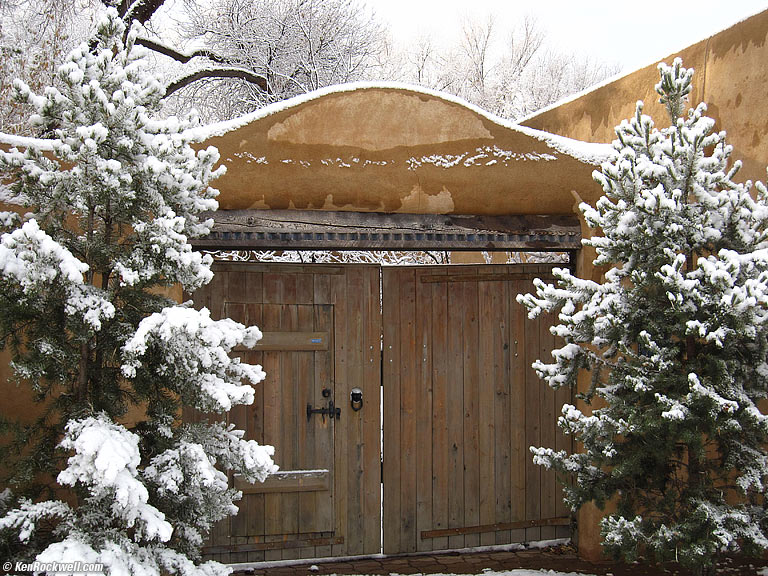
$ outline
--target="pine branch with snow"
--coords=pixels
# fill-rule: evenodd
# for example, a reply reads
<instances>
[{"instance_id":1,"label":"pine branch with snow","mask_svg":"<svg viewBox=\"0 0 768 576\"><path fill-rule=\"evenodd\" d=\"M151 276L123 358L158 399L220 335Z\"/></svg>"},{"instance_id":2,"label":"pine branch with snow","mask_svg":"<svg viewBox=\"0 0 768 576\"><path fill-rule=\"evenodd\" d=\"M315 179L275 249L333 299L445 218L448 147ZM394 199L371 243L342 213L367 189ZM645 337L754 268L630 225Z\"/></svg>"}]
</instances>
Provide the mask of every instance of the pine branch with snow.
<instances>
[{"instance_id":1,"label":"pine branch with snow","mask_svg":"<svg viewBox=\"0 0 768 576\"><path fill-rule=\"evenodd\" d=\"M635 116L617 126L613 158L594 174L606 194L593 206L581 205L587 224L603 231L584 243L597 249L595 265L608 267L603 284L577 278L567 270L557 270L555 285L536 281L536 293L518 297L533 318L541 312L558 313L559 323L551 330L566 343L552 353L553 363L535 362L534 369L551 387L576 386L580 372L591 371L592 384L582 397L588 409L565 405L558 424L584 446L573 456L544 447L531 447L535 462L558 472L565 485L567 503L575 510L590 501L615 504L615 510L601 521L605 550L629 560L644 554L663 560L677 560L705 572L722 552L761 554L768 548L768 515L763 504L768 478L768 419L757 406L768 394L768 196L764 185L734 182L740 163L730 163L731 149L702 104L685 112L693 71L685 69L678 58L672 66L660 65L661 80L656 88L670 117L670 126L658 129L638 101Z\"/></svg>"},{"instance_id":2,"label":"pine branch with snow","mask_svg":"<svg viewBox=\"0 0 768 576\"><path fill-rule=\"evenodd\" d=\"M21 207L24 214L0 213L0 339L12 352L14 373L19 385L31 388L41 405L41 417L32 424L17 424L18 438L0 448L11 477L2 479L15 493L5 492L0 508L0 540L18 560L104 562L110 573L175 574L219 574L227 571L216 563L199 564L200 548L213 523L237 511L234 502L242 495L230 487L226 473L235 471L251 481L262 481L274 469L272 448L243 439L243 432L220 423L180 423L181 406L224 414L233 406L253 403L254 389L265 376L261 368L228 357L236 346L252 347L262 335L257 328L211 319L208 311L176 304L162 295L162 289L179 284L189 292L211 281L210 258L192 250L188 239L208 233L212 222L199 219L200 212L217 209L216 192L208 183L220 174L216 149L193 150L186 130L198 124L196 116L158 120L164 90L145 70L144 49L135 45L140 25L127 30L113 8L100 23L95 40L74 50L58 70L59 89L49 88L40 96L18 81L16 96L36 108L30 122L48 136L23 150L0 151L0 167L5 199ZM141 420L129 428L124 423L129 413ZM56 488L39 483L45 477L56 480Z\"/></svg>"}]
</instances>

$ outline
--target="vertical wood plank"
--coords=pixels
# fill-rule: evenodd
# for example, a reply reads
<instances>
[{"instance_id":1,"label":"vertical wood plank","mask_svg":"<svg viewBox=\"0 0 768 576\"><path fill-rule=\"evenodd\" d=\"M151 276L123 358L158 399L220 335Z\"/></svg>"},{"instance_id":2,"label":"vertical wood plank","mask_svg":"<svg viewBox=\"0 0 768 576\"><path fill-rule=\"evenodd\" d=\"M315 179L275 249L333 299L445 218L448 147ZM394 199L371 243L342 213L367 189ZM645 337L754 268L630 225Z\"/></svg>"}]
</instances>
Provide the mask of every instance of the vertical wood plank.
<instances>
[{"instance_id":1,"label":"vertical wood plank","mask_svg":"<svg viewBox=\"0 0 768 576\"><path fill-rule=\"evenodd\" d=\"M347 371L349 342L348 337L348 305L347 274L331 276L331 300L334 305L334 380L333 395L334 399L347 397L349 388ZM347 472L349 468L347 417L333 421L334 433L335 475L334 473L335 507L334 513L336 528L336 535L345 539L345 544L332 546L332 555L346 555L349 535L347 495L348 491L348 476Z\"/></svg>"},{"instance_id":2,"label":"vertical wood plank","mask_svg":"<svg viewBox=\"0 0 768 576\"><path fill-rule=\"evenodd\" d=\"M383 335L384 348L383 352L384 416L383 422L384 442L383 476L384 516L383 550L385 554L394 554L399 552L401 507L400 498L400 377L400 336L399 332L400 320L400 284L397 269L385 267L382 271L383 289Z\"/></svg>"},{"instance_id":3,"label":"vertical wood plank","mask_svg":"<svg viewBox=\"0 0 768 576\"><path fill-rule=\"evenodd\" d=\"M448 357L448 297L447 282L431 284L432 301L431 306L432 324L432 378L433 394L432 417L432 458L433 462L432 485L432 529L446 529L449 525L449 460L451 451L448 442ZM431 547L436 550L448 548L448 537L431 539ZM433 273L446 273L446 268L429 270Z\"/></svg>"},{"instance_id":4,"label":"vertical wood plank","mask_svg":"<svg viewBox=\"0 0 768 576\"><path fill-rule=\"evenodd\" d=\"M416 471L417 466L416 451L416 406L417 398L416 391L419 372L416 367L419 356L416 351L415 318L415 269L401 269L399 273L400 283L400 296L401 386L400 411L401 425L401 448L400 452L401 464L400 474L401 516L400 551L413 553L416 549Z\"/></svg>"},{"instance_id":5,"label":"vertical wood plank","mask_svg":"<svg viewBox=\"0 0 768 576\"><path fill-rule=\"evenodd\" d=\"M282 285L281 303L286 304L297 304L297 278L302 274L292 273L282 273L280 276L280 282Z\"/></svg>"},{"instance_id":6,"label":"vertical wood plank","mask_svg":"<svg viewBox=\"0 0 768 576\"><path fill-rule=\"evenodd\" d=\"M330 275L321 273L315 273L313 276L314 302L315 305L322 305L331 304Z\"/></svg>"},{"instance_id":7,"label":"vertical wood plank","mask_svg":"<svg viewBox=\"0 0 768 576\"><path fill-rule=\"evenodd\" d=\"M503 282L484 282L478 282L478 316L479 338L477 353L479 355L480 377L478 384L478 394L479 414L478 418L479 464L479 524L484 525L496 523L496 480L495 469L496 447L496 430L495 411L496 397L495 390L496 356L494 336L497 332L496 327L499 323L498 291L503 289ZM484 546L496 544L496 535L492 532L480 534L480 545Z\"/></svg>"},{"instance_id":8,"label":"vertical wood plank","mask_svg":"<svg viewBox=\"0 0 768 576\"><path fill-rule=\"evenodd\" d=\"M381 340L380 271L378 267L366 267L364 294L365 298L364 321L365 330L364 347L364 368L362 386L364 393L364 406L361 410L363 419L363 436L364 507L363 511L364 527L364 554L372 554L381 552Z\"/></svg>"},{"instance_id":9,"label":"vertical wood plank","mask_svg":"<svg viewBox=\"0 0 768 576\"><path fill-rule=\"evenodd\" d=\"M333 306L329 304L314 306L314 322L315 330L329 332L329 350L314 352L314 384L313 388L312 405L316 407L322 398L322 390L327 387L333 390L334 384L333 367L333 352L335 348ZM316 468L329 468L331 487L335 486L335 473L334 434L335 428L329 419L324 420L315 418L313 424L315 432L316 457L322 460L316 462ZM342 496L334 493L333 489L328 494L324 492L318 495L316 517L319 526L335 531L334 513L335 499ZM330 301L330 283L315 283L315 299L323 301ZM316 547L317 556L330 556L332 552L331 546Z\"/></svg>"},{"instance_id":10,"label":"vertical wood plank","mask_svg":"<svg viewBox=\"0 0 768 576\"><path fill-rule=\"evenodd\" d=\"M431 540L422 540L419 536L421 531L432 529L432 510L433 506L432 485L432 421L430 417L433 413L432 364L433 345L431 341L432 327L431 285L420 282L421 275L431 271L415 271L415 336L417 369L415 414L416 422L416 437L415 441L416 457L416 549L420 551L432 550Z\"/></svg>"},{"instance_id":11,"label":"vertical wood plank","mask_svg":"<svg viewBox=\"0 0 768 576\"><path fill-rule=\"evenodd\" d=\"M262 278L263 300L265 304L283 303L282 295L283 289L283 275L278 272L278 268L275 267L274 271L262 273Z\"/></svg>"},{"instance_id":12,"label":"vertical wood plank","mask_svg":"<svg viewBox=\"0 0 768 576\"><path fill-rule=\"evenodd\" d=\"M316 441L316 418L308 419L300 413L297 419L298 431L298 461L301 469L317 469L326 467L321 460ZM296 381L298 394L296 403L299 411L308 404L315 405L314 352L308 351L296 352L297 360ZM318 499L325 497L325 493L311 492L298 493L298 505L299 511L298 520L300 533L312 532L319 529L317 515ZM297 330L310 332L314 330L314 308L310 305L297 306L298 317ZM305 279L311 286L311 275L303 274L298 277ZM301 554L306 553L310 550L302 549Z\"/></svg>"},{"instance_id":13,"label":"vertical wood plank","mask_svg":"<svg viewBox=\"0 0 768 576\"><path fill-rule=\"evenodd\" d=\"M314 352L314 385L312 405L317 407L323 400L321 391L325 388L331 389L331 395L335 397L335 388L336 384L334 358L336 347L336 339L334 325L334 309L332 301L330 275L317 273L312 275L312 281L314 308L314 324L316 332L329 332L328 350ZM316 455L323 460L316 463L315 468L327 468L330 473L331 490L327 493L319 494L316 502L317 508L316 514L318 526L334 532L338 529L335 517L336 501L343 496L336 492L336 461L334 436L336 429L330 419L323 420L315 418L314 427L315 431ZM333 552L332 546L317 546L314 551L318 557L331 556Z\"/></svg>"},{"instance_id":14,"label":"vertical wood plank","mask_svg":"<svg viewBox=\"0 0 768 576\"><path fill-rule=\"evenodd\" d=\"M246 438L255 440L260 444L264 445L264 383L262 382L255 387L253 406L248 407L248 418L246 428ZM249 510L248 520L246 531L248 536L260 535L264 534L264 494L251 494L245 496ZM247 309L248 325L262 327L262 304L248 304ZM263 354L259 352L248 352L244 356L248 363L263 365ZM263 561L265 556L264 551L248 552L248 562ZM257 301L261 300L260 285L258 295L254 295L253 299ZM249 284L249 291L253 288Z\"/></svg>"},{"instance_id":15,"label":"vertical wood plank","mask_svg":"<svg viewBox=\"0 0 768 576\"><path fill-rule=\"evenodd\" d=\"M314 284L313 275L311 272L311 267L309 267L302 273L296 275L296 304L312 305L314 301Z\"/></svg>"},{"instance_id":16,"label":"vertical wood plank","mask_svg":"<svg viewBox=\"0 0 768 576\"><path fill-rule=\"evenodd\" d=\"M281 390L282 394L280 414L281 432L281 461L283 470L294 470L300 467L298 456L298 417L300 409L297 405L298 395L297 384L298 352L281 352ZM283 493L281 498L282 534L294 534L299 532L299 508L298 493ZM281 331L296 331L298 322L296 305L282 304L280 308L281 320L280 319ZM295 283L288 282L284 286L286 300L295 300ZM293 559L297 554L297 549L285 549L282 555L282 559Z\"/></svg>"},{"instance_id":17,"label":"vertical wood plank","mask_svg":"<svg viewBox=\"0 0 768 576\"><path fill-rule=\"evenodd\" d=\"M495 426L494 444L495 448L495 508L496 522L511 522L511 478L512 418L510 402L512 376L511 371L511 343L509 338L512 319L510 301L511 282L502 282L501 288L492 294L493 308L499 311L498 324L493 327L494 371L494 379L493 386L495 394L494 414ZM507 544L511 542L511 531L498 531L495 536L495 544Z\"/></svg>"},{"instance_id":18,"label":"vertical wood plank","mask_svg":"<svg viewBox=\"0 0 768 576\"><path fill-rule=\"evenodd\" d=\"M465 300L462 282L447 282L448 298L448 377L448 423L449 472L448 491L449 517L449 528L460 528L465 526L464 504L464 438L463 433L464 411L464 352L463 329ZM449 536L448 548L463 548L465 543L464 535Z\"/></svg>"},{"instance_id":19,"label":"vertical wood plank","mask_svg":"<svg viewBox=\"0 0 768 576\"><path fill-rule=\"evenodd\" d=\"M541 445L540 415L541 411L541 386L537 375L531 366L538 356L540 348L540 337L537 321L531 321L525 331L526 353L525 357L526 423L525 431L526 507L526 519L536 519L541 518L541 468L533 463L528 447ZM526 541L541 540L541 531L539 527L526 529ZM533 288L531 283L526 282L524 290L529 293Z\"/></svg>"},{"instance_id":20,"label":"vertical wood plank","mask_svg":"<svg viewBox=\"0 0 768 576\"><path fill-rule=\"evenodd\" d=\"M263 303L263 275L261 272L247 271L247 272L240 273L244 275L245 279L247 298L248 303Z\"/></svg>"},{"instance_id":21,"label":"vertical wood plank","mask_svg":"<svg viewBox=\"0 0 768 576\"><path fill-rule=\"evenodd\" d=\"M281 468L285 467L283 459L280 433L282 404L281 385L282 379L281 370L282 364L281 359L282 353L269 351L263 353L263 367L267 375L263 383L264 395L264 443L275 447L275 461ZM265 494L265 535L282 534L282 516L281 505L282 501L280 493ZM280 305L266 303L263 307L263 329L269 331L278 331L280 327ZM269 275L264 273L264 300L276 299L277 284L267 282ZM281 559L282 555L279 551L267 550L265 554L265 561Z\"/></svg>"},{"instance_id":22,"label":"vertical wood plank","mask_svg":"<svg viewBox=\"0 0 768 576\"><path fill-rule=\"evenodd\" d=\"M512 346L510 396L509 401L511 438L510 469L511 492L510 497L511 521L526 520L526 465L528 454L526 439L526 351L526 316L524 307L516 302L516 295L523 292L525 283L517 280L511 284L515 287L510 292L508 301L512 312L512 317L510 338ZM523 529L511 531L510 537L513 542L525 541L527 532Z\"/></svg>"},{"instance_id":23,"label":"vertical wood plank","mask_svg":"<svg viewBox=\"0 0 768 576\"><path fill-rule=\"evenodd\" d=\"M464 518L464 526L474 526L480 523L479 503L480 499L479 432L480 427L479 414L479 399L478 324L478 286L476 281L462 282L464 291L464 323L463 327L464 381L463 393L464 397L464 496L465 503ZM479 545L479 534L466 534L465 539L465 546L474 547Z\"/></svg>"},{"instance_id":24,"label":"vertical wood plank","mask_svg":"<svg viewBox=\"0 0 768 576\"><path fill-rule=\"evenodd\" d=\"M341 408L343 426L347 429L348 465L344 469L348 475L346 496L348 517L346 542L348 555L362 555L364 539L363 503L364 499L363 474L363 424L362 413L352 411L349 402L350 390L363 384L363 347L364 268L358 267L347 268L347 328L346 332L347 344L347 378L341 388L337 387L336 400Z\"/></svg>"}]
</instances>

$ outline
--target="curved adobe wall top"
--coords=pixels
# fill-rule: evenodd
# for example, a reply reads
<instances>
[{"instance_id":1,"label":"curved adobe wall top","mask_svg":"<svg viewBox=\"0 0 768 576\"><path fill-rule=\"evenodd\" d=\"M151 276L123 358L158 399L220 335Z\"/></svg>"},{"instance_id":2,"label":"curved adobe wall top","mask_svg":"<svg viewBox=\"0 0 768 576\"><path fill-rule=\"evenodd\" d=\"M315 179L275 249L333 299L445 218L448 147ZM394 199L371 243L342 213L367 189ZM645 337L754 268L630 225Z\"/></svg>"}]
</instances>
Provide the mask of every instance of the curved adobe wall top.
<instances>
[{"instance_id":1,"label":"curved adobe wall top","mask_svg":"<svg viewBox=\"0 0 768 576\"><path fill-rule=\"evenodd\" d=\"M309 209L425 213L488 214L571 214L574 202L571 190L576 190L586 200L601 193L590 174L606 151L605 145L591 145L508 124L462 102L437 93L396 85L352 84L318 92L274 105L232 122L203 127L194 136L204 144L217 146L228 172L213 184L221 191L219 199L221 209Z\"/></svg>"}]
</instances>

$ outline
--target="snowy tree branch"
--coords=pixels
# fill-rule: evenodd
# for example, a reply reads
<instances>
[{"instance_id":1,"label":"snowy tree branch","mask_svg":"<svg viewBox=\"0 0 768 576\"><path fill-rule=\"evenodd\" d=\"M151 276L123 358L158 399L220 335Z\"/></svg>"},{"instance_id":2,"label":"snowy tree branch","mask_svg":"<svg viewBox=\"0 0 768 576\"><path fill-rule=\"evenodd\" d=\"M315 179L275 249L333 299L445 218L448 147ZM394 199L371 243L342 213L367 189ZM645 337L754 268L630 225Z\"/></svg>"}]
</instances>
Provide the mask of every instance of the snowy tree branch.
<instances>
[{"instance_id":1,"label":"snowy tree branch","mask_svg":"<svg viewBox=\"0 0 768 576\"><path fill-rule=\"evenodd\" d=\"M199 70L180 77L169 83L166 88L166 96L170 95L179 90L199 80L214 78L235 78L244 80L255 85L264 93L268 92L267 80L264 77L244 68L211 68Z\"/></svg>"}]
</instances>

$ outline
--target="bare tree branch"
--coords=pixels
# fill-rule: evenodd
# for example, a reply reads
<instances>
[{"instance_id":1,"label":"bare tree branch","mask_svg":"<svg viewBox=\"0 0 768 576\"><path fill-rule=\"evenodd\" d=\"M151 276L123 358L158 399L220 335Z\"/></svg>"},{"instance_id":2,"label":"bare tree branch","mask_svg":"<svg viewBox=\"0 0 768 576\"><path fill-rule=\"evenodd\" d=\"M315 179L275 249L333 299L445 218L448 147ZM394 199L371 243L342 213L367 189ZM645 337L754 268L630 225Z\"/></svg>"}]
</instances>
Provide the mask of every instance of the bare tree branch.
<instances>
[{"instance_id":1,"label":"bare tree branch","mask_svg":"<svg viewBox=\"0 0 768 576\"><path fill-rule=\"evenodd\" d=\"M163 55L171 58L181 63L186 63L196 57L201 57L220 64L228 64L228 61L211 50L202 49L189 53L184 53L173 48L165 44L146 38L137 38L135 43Z\"/></svg>"},{"instance_id":2,"label":"bare tree branch","mask_svg":"<svg viewBox=\"0 0 768 576\"><path fill-rule=\"evenodd\" d=\"M200 49L190 53L185 53L163 43L146 38L137 38L136 43L150 50L184 64L197 57L203 58L225 66L200 70L183 75L170 83L166 88L166 96L171 94L195 81L207 78L238 78L254 84L263 92L268 93L267 81L263 76L241 67L229 67L226 59L211 50L205 49ZM164 0L135 0L132 4L127 0L123 0L120 6L121 14L127 15L143 23L163 4Z\"/></svg>"},{"instance_id":3,"label":"bare tree branch","mask_svg":"<svg viewBox=\"0 0 768 576\"><path fill-rule=\"evenodd\" d=\"M166 96L172 94L182 88L196 81L208 78L238 78L249 82L259 87L262 91L267 92L267 82L265 78L246 69L240 68L221 68L202 69L183 76L169 83L166 89Z\"/></svg>"},{"instance_id":4,"label":"bare tree branch","mask_svg":"<svg viewBox=\"0 0 768 576\"><path fill-rule=\"evenodd\" d=\"M267 90L249 84L207 83L202 86L217 94L213 107L208 107L206 120L219 119L224 112L246 113L262 106L325 86L367 78L376 64L376 58L384 46L382 26L360 0L211 0L205 3L200 2L189 13L188 39L204 40L206 49L218 55L226 55L227 64L247 69L266 80Z\"/></svg>"}]
</instances>

